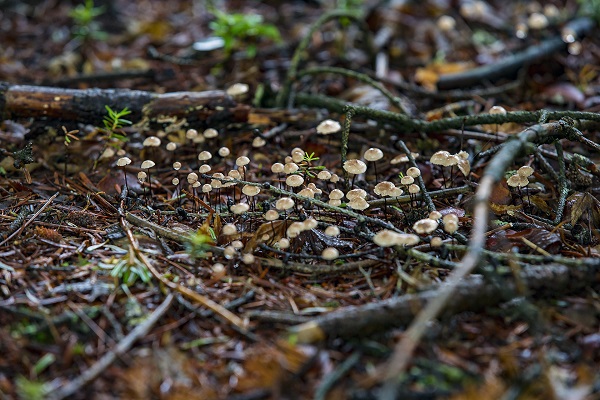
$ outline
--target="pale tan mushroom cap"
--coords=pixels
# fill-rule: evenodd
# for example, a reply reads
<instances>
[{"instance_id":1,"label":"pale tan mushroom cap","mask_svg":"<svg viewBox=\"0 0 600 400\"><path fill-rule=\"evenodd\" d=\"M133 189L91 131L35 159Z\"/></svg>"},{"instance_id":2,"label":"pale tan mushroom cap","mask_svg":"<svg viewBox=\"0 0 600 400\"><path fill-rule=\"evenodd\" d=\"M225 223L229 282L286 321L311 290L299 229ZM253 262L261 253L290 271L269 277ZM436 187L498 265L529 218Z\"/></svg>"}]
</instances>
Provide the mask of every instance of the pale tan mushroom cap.
<instances>
[{"instance_id":1,"label":"pale tan mushroom cap","mask_svg":"<svg viewBox=\"0 0 600 400\"><path fill-rule=\"evenodd\" d=\"M434 231L438 228L438 222L434 220L427 218L426 219L422 219L418 221L413 225L413 229L419 234L428 234Z\"/></svg>"},{"instance_id":2,"label":"pale tan mushroom cap","mask_svg":"<svg viewBox=\"0 0 600 400\"><path fill-rule=\"evenodd\" d=\"M357 159L352 159L346 161L343 166L344 170L345 170L349 173L356 174L361 174L365 172L367 168L366 164L362 161Z\"/></svg>"},{"instance_id":3,"label":"pale tan mushroom cap","mask_svg":"<svg viewBox=\"0 0 600 400\"><path fill-rule=\"evenodd\" d=\"M336 248L332 247L328 247L323 250L321 255L324 260L333 260L338 258L339 256L339 252Z\"/></svg>"},{"instance_id":4,"label":"pale tan mushroom cap","mask_svg":"<svg viewBox=\"0 0 600 400\"><path fill-rule=\"evenodd\" d=\"M365 151L364 156L363 156L366 161L373 162L377 161L383 158L384 154L383 154L382 150L381 150L377 148L369 148L369 149Z\"/></svg>"},{"instance_id":5,"label":"pale tan mushroom cap","mask_svg":"<svg viewBox=\"0 0 600 400\"><path fill-rule=\"evenodd\" d=\"M341 126L339 122L329 119L323 121L318 125L316 129L319 134L327 135L330 134L335 133L341 130Z\"/></svg>"},{"instance_id":6,"label":"pale tan mushroom cap","mask_svg":"<svg viewBox=\"0 0 600 400\"><path fill-rule=\"evenodd\" d=\"M144 140L143 145L145 147L156 147L160 146L161 142L160 138L159 138L155 136L149 136Z\"/></svg>"},{"instance_id":7,"label":"pale tan mushroom cap","mask_svg":"<svg viewBox=\"0 0 600 400\"><path fill-rule=\"evenodd\" d=\"M151 168L155 166L155 163L151 160L146 160L141 164L141 168L143 169L147 169Z\"/></svg>"},{"instance_id":8,"label":"pale tan mushroom cap","mask_svg":"<svg viewBox=\"0 0 600 400\"><path fill-rule=\"evenodd\" d=\"M355 198L348 202L348 206L353 209L358 210L364 210L368 208L369 204L364 198L360 197L355 197Z\"/></svg>"},{"instance_id":9,"label":"pale tan mushroom cap","mask_svg":"<svg viewBox=\"0 0 600 400\"><path fill-rule=\"evenodd\" d=\"M127 157L121 157L123 158L119 158L116 164L117 166L122 167L126 166L127 165L131 164L132 160Z\"/></svg>"},{"instance_id":10,"label":"pale tan mushroom cap","mask_svg":"<svg viewBox=\"0 0 600 400\"><path fill-rule=\"evenodd\" d=\"M337 189L333 189L330 193L329 195L329 199L337 200L341 200L344 196L344 194L341 190Z\"/></svg>"},{"instance_id":11,"label":"pale tan mushroom cap","mask_svg":"<svg viewBox=\"0 0 600 400\"><path fill-rule=\"evenodd\" d=\"M276 209L279 210L286 210L291 208L295 205L294 200L288 197L282 197L276 201Z\"/></svg>"},{"instance_id":12,"label":"pale tan mushroom cap","mask_svg":"<svg viewBox=\"0 0 600 400\"><path fill-rule=\"evenodd\" d=\"M376 185L374 189L374 193L380 196L392 196L396 187L392 182L386 181L382 181Z\"/></svg>"}]
</instances>

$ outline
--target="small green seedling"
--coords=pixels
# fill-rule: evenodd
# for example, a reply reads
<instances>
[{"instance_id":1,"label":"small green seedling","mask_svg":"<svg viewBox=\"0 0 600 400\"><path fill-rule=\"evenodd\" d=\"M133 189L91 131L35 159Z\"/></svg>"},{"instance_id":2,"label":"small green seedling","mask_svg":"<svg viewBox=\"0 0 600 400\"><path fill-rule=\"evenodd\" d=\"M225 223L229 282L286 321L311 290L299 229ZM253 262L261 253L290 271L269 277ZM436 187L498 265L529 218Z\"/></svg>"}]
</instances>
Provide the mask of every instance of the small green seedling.
<instances>
[{"instance_id":1,"label":"small green seedling","mask_svg":"<svg viewBox=\"0 0 600 400\"><path fill-rule=\"evenodd\" d=\"M80 4L71 10L69 14L74 23L72 30L73 37L80 40L85 43L94 40L103 41L108 38L108 34L101 30L100 26L96 18L104 13L104 7L94 7L94 3L93 0L86 0L84 4Z\"/></svg>"},{"instance_id":2,"label":"small green seedling","mask_svg":"<svg viewBox=\"0 0 600 400\"><path fill-rule=\"evenodd\" d=\"M216 19L210 23L210 27L213 31L214 35L221 37L224 41L224 49L228 57L234 50L245 50L249 58L254 58L257 50L257 42L263 39L269 39L278 43L281 42L281 37L277 28L271 24L264 23L262 15L254 14L226 13L215 9L212 11Z\"/></svg>"}]
</instances>

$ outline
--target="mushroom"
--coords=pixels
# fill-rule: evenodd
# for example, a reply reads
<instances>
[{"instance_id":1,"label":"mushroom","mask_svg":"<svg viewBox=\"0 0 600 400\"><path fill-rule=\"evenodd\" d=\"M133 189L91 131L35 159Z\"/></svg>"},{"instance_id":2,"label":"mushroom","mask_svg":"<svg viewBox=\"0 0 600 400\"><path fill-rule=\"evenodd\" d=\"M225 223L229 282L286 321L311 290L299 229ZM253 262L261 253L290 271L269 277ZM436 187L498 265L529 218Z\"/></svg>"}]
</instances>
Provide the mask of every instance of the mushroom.
<instances>
[{"instance_id":1,"label":"mushroom","mask_svg":"<svg viewBox=\"0 0 600 400\"><path fill-rule=\"evenodd\" d=\"M230 155L230 151L228 147L221 147L218 151L219 156L223 157L223 158L228 156Z\"/></svg>"},{"instance_id":2,"label":"mushroom","mask_svg":"<svg viewBox=\"0 0 600 400\"><path fill-rule=\"evenodd\" d=\"M318 134L327 135L334 133L335 133L341 130L341 126L339 122L329 119L323 121L318 125L316 129Z\"/></svg>"},{"instance_id":3,"label":"mushroom","mask_svg":"<svg viewBox=\"0 0 600 400\"><path fill-rule=\"evenodd\" d=\"M249 85L244 83L236 83L232 85L226 90L227 95L228 95L235 98L243 97L245 95L249 92Z\"/></svg>"},{"instance_id":4,"label":"mushroom","mask_svg":"<svg viewBox=\"0 0 600 400\"><path fill-rule=\"evenodd\" d=\"M222 234L228 236L236 234L238 231L236 225L231 223L229 223L224 225L221 231Z\"/></svg>"},{"instance_id":5,"label":"mushroom","mask_svg":"<svg viewBox=\"0 0 600 400\"><path fill-rule=\"evenodd\" d=\"M362 161L357 159L350 159L345 162L343 166L344 170L345 170L349 173L356 175L361 174L365 172L367 168L366 164Z\"/></svg>"},{"instance_id":6,"label":"mushroom","mask_svg":"<svg viewBox=\"0 0 600 400\"><path fill-rule=\"evenodd\" d=\"M437 229L439 224L436 220L431 220L433 219L425 218L427 219L422 219L414 223L413 228L417 234L428 234L436 230Z\"/></svg>"},{"instance_id":7,"label":"mushroom","mask_svg":"<svg viewBox=\"0 0 600 400\"><path fill-rule=\"evenodd\" d=\"M419 177L421 174L421 172L419 168L414 167L410 167L406 172L408 177L409 176L415 178Z\"/></svg>"},{"instance_id":8,"label":"mushroom","mask_svg":"<svg viewBox=\"0 0 600 400\"><path fill-rule=\"evenodd\" d=\"M518 175L524 178L527 178L533 174L534 170L532 167L528 166L523 166L519 168L517 172Z\"/></svg>"},{"instance_id":9,"label":"mushroom","mask_svg":"<svg viewBox=\"0 0 600 400\"><path fill-rule=\"evenodd\" d=\"M245 203L239 203L235 204L230 207L230 211L235 214L242 214L248 211L249 209L249 205Z\"/></svg>"},{"instance_id":10,"label":"mushroom","mask_svg":"<svg viewBox=\"0 0 600 400\"><path fill-rule=\"evenodd\" d=\"M331 178L331 174L329 171L325 170L321 171L317 174L317 178L321 180L328 180Z\"/></svg>"},{"instance_id":11,"label":"mushroom","mask_svg":"<svg viewBox=\"0 0 600 400\"><path fill-rule=\"evenodd\" d=\"M125 186L126 190L128 190L126 173L125 168L125 166L129 165L133 161L127 157L122 157L117 160L117 166L122 168L124 176Z\"/></svg>"},{"instance_id":12,"label":"mushroom","mask_svg":"<svg viewBox=\"0 0 600 400\"><path fill-rule=\"evenodd\" d=\"M337 226L333 225L329 225L325 230L324 233L329 236L336 237L340 235L340 230Z\"/></svg>"},{"instance_id":13,"label":"mushroom","mask_svg":"<svg viewBox=\"0 0 600 400\"><path fill-rule=\"evenodd\" d=\"M348 207L349 207L355 210L364 210L368 208L369 204L364 198L360 197L355 197L347 203Z\"/></svg>"},{"instance_id":14,"label":"mushroom","mask_svg":"<svg viewBox=\"0 0 600 400\"><path fill-rule=\"evenodd\" d=\"M304 182L304 178L299 175L295 174L293 175L289 175L286 180L286 185L287 185L291 187L296 187L301 186Z\"/></svg>"},{"instance_id":15,"label":"mushroom","mask_svg":"<svg viewBox=\"0 0 600 400\"><path fill-rule=\"evenodd\" d=\"M199 161L206 161L212 158L212 154L210 152L206 151L203 151L199 153L198 158Z\"/></svg>"},{"instance_id":16,"label":"mushroom","mask_svg":"<svg viewBox=\"0 0 600 400\"><path fill-rule=\"evenodd\" d=\"M327 247L322 251L321 256L324 260L334 260L338 258L339 256L339 252L336 248L332 247Z\"/></svg>"},{"instance_id":17,"label":"mushroom","mask_svg":"<svg viewBox=\"0 0 600 400\"><path fill-rule=\"evenodd\" d=\"M276 209L280 211L284 211L292 208L295 204L294 200L289 197L283 197L277 200L275 205Z\"/></svg>"},{"instance_id":18,"label":"mushroom","mask_svg":"<svg viewBox=\"0 0 600 400\"><path fill-rule=\"evenodd\" d=\"M260 193L260 187L252 185L244 185L241 192L247 196L251 197L255 196Z\"/></svg>"},{"instance_id":19,"label":"mushroom","mask_svg":"<svg viewBox=\"0 0 600 400\"><path fill-rule=\"evenodd\" d=\"M346 197L348 200L352 200L356 198L366 198L367 194L367 193L365 190L361 189L357 188L359 189L353 189L347 192Z\"/></svg>"}]
</instances>

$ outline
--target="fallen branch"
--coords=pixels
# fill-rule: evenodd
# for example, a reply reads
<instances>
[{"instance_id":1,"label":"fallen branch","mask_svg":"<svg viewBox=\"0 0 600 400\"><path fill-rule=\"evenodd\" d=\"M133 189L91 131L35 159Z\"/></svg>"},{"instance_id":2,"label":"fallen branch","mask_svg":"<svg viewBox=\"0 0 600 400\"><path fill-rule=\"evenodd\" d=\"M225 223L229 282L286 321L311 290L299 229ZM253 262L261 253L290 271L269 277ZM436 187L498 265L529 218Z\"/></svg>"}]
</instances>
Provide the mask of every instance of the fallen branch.
<instances>
[{"instance_id":1,"label":"fallen branch","mask_svg":"<svg viewBox=\"0 0 600 400\"><path fill-rule=\"evenodd\" d=\"M291 328L292 332L301 344L339 337L346 338L365 336L395 328L404 326L410 322L422 308L441 295L448 285L444 283L436 287L416 294L409 294L360 306L351 306L323 315ZM600 262L575 267L553 264L523 268L519 278L524 281L532 295L555 295L588 287L591 281L595 281ZM499 286L485 282L483 276L473 275L461 281L454 287L453 296L449 298L441 315L447 316L466 311L478 311L498 304L519 294L516 283L510 282ZM265 318L252 313L252 317L269 320L270 315L265 313ZM282 318L277 313L275 318Z\"/></svg>"},{"instance_id":2,"label":"fallen branch","mask_svg":"<svg viewBox=\"0 0 600 400\"><path fill-rule=\"evenodd\" d=\"M47 398L51 400L60 400L73 395L80 391L83 387L91 382L95 379L104 371L120 356L129 350L135 342L146 335L170 307L175 296L171 292L156 310L145 320L132 331L111 350L78 377L72 381L66 384L52 393L49 393Z\"/></svg>"},{"instance_id":3,"label":"fallen branch","mask_svg":"<svg viewBox=\"0 0 600 400\"><path fill-rule=\"evenodd\" d=\"M494 81L505 77L509 77L514 74L521 68L561 50L566 49L567 45L562 37L554 37L532 46L523 51L510 56L496 63L469 70L461 73L442 75L437 83L438 90L446 90L466 87L476 85L488 81ZM594 22L589 18L581 18L573 21L568 24L564 29L569 29L574 33L575 37L579 37L591 31L594 26Z\"/></svg>"}]
</instances>

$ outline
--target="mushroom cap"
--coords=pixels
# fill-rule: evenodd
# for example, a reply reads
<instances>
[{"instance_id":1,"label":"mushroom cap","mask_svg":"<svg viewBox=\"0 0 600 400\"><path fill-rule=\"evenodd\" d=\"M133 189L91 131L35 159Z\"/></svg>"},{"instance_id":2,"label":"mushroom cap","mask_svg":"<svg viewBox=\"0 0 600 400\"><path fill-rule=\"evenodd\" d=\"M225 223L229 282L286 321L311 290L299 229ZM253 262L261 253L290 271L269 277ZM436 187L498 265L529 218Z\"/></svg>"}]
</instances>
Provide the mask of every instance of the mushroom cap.
<instances>
[{"instance_id":1,"label":"mushroom cap","mask_svg":"<svg viewBox=\"0 0 600 400\"><path fill-rule=\"evenodd\" d=\"M223 235L233 235L237 233L238 231L236 225L231 223L230 223L223 225L222 231L221 231Z\"/></svg>"},{"instance_id":2,"label":"mushroom cap","mask_svg":"<svg viewBox=\"0 0 600 400\"><path fill-rule=\"evenodd\" d=\"M301 186L304 182L304 178L299 175L295 174L293 175L289 175L286 179L286 185L290 186L291 187L296 187Z\"/></svg>"},{"instance_id":3,"label":"mushroom cap","mask_svg":"<svg viewBox=\"0 0 600 400\"><path fill-rule=\"evenodd\" d=\"M442 218L443 217L441 213L439 211L435 211L435 210L431 212L430 213L428 217L428 218L434 220L438 220Z\"/></svg>"},{"instance_id":4,"label":"mushroom cap","mask_svg":"<svg viewBox=\"0 0 600 400\"><path fill-rule=\"evenodd\" d=\"M450 153L447 151L439 151L435 153L434 153L430 159L430 162L435 165L445 165L445 164L450 156Z\"/></svg>"},{"instance_id":5,"label":"mushroom cap","mask_svg":"<svg viewBox=\"0 0 600 400\"><path fill-rule=\"evenodd\" d=\"M317 174L317 178L321 180L328 180L331 178L331 174L330 172L326 170L322 170Z\"/></svg>"},{"instance_id":6,"label":"mushroom cap","mask_svg":"<svg viewBox=\"0 0 600 400\"><path fill-rule=\"evenodd\" d=\"M145 181L147 177L147 173L143 171L139 171L141 172L138 172L137 177L140 182L144 182Z\"/></svg>"},{"instance_id":7,"label":"mushroom cap","mask_svg":"<svg viewBox=\"0 0 600 400\"><path fill-rule=\"evenodd\" d=\"M236 159L236 165L239 166L244 166L250 163L250 159L248 157L244 156L241 156Z\"/></svg>"},{"instance_id":8,"label":"mushroom cap","mask_svg":"<svg viewBox=\"0 0 600 400\"><path fill-rule=\"evenodd\" d=\"M275 210L269 210L264 214L264 218L268 221L273 221L278 219L279 217L279 213Z\"/></svg>"},{"instance_id":9,"label":"mushroom cap","mask_svg":"<svg viewBox=\"0 0 600 400\"><path fill-rule=\"evenodd\" d=\"M331 174L330 182L332 183L336 183L339 182L340 179L338 175L334 173L335 174Z\"/></svg>"},{"instance_id":10,"label":"mushroom cap","mask_svg":"<svg viewBox=\"0 0 600 400\"><path fill-rule=\"evenodd\" d=\"M437 25L440 30L444 32L448 32L454 29L456 24L456 23L455 19L451 16L447 15L443 15L439 17L437 21Z\"/></svg>"},{"instance_id":11,"label":"mushroom cap","mask_svg":"<svg viewBox=\"0 0 600 400\"><path fill-rule=\"evenodd\" d=\"M392 192L390 196L393 197L397 197L402 195L403 194L403 190L397 187L395 187L392 191Z\"/></svg>"},{"instance_id":12,"label":"mushroom cap","mask_svg":"<svg viewBox=\"0 0 600 400\"><path fill-rule=\"evenodd\" d=\"M339 250L333 247L327 247L322 251L321 256L324 260L334 260L338 258L339 256Z\"/></svg>"},{"instance_id":13,"label":"mushroom cap","mask_svg":"<svg viewBox=\"0 0 600 400\"><path fill-rule=\"evenodd\" d=\"M344 194L341 190L337 189L333 189L330 193L329 195L329 199L337 200L341 200L344 196Z\"/></svg>"},{"instance_id":14,"label":"mushroom cap","mask_svg":"<svg viewBox=\"0 0 600 400\"><path fill-rule=\"evenodd\" d=\"M409 167L406 172L408 177L409 176L415 178L419 177L421 174L421 172L419 168L413 167Z\"/></svg>"},{"instance_id":15,"label":"mushroom cap","mask_svg":"<svg viewBox=\"0 0 600 400\"><path fill-rule=\"evenodd\" d=\"M148 136L143 142L143 146L146 147L156 147L160 146L161 142L161 139L155 136Z\"/></svg>"},{"instance_id":16,"label":"mushroom cap","mask_svg":"<svg viewBox=\"0 0 600 400\"><path fill-rule=\"evenodd\" d=\"M212 158L212 154L210 152L206 151L201 151L198 156L198 160L202 161L206 161Z\"/></svg>"},{"instance_id":17,"label":"mushroom cap","mask_svg":"<svg viewBox=\"0 0 600 400\"><path fill-rule=\"evenodd\" d=\"M467 160L469 158L469 154L466 151L462 150L457 153L458 157L464 160Z\"/></svg>"},{"instance_id":18,"label":"mushroom cap","mask_svg":"<svg viewBox=\"0 0 600 400\"><path fill-rule=\"evenodd\" d=\"M191 140L197 137L198 135L198 133L196 129L188 129L186 132L186 138Z\"/></svg>"},{"instance_id":19,"label":"mushroom cap","mask_svg":"<svg viewBox=\"0 0 600 400\"><path fill-rule=\"evenodd\" d=\"M230 211L235 214L242 214L249 210L249 205L245 203L238 203L236 204L235 204L230 207Z\"/></svg>"},{"instance_id":20,"label":"mushroom cap","mask_svg":"<svg viewBox=\"0 0 600 400\"><path fill-rule=\"evenodd\" d=\"M210 193L208 192L212 191L212 185L210 184L205 184L203 185L202 186L202 192L205 193Z\"/></svg>"},{"instance_id":21,"label":"mushroom cap","mask_svg":"<svg viewBox=\"0 0 600 400\"><path fill-rule=\"evenodd\" d=\"M275 206L277 210L285 210L289 209L293 207L295 203L294 200L289 197L282 197L276 201L276 205Z\"/></svg>"},{"instance_id":22,"label":"mushroom cap","mask_svg":"<svg viewBox=\"0 0 600 400\"><path fill-rule=\"evenodd\" d=\"M330 134L335 133L341 130L341 126L339 122L329 119L323 121L318 125L316 129L319 134L327 135Z\"/></svg>"},{"instance_id":23,"label":"mushroom cap","mask_svg":"<svg viewBox=\"0 0 600 400\"><path fill-rule=\"evenodd\" d=\"M367 195L367 193L365 190L358 188L350 190L346 193L346 197L348 200L352 200L358 197L365 199Z\"/></svg>"},{"instance_id":24,"label":"mushroom cap","mask_svg":"<svg viewBox=\"0 0 600 400\"><path fill-rule=\"evenodd\" d=\"M348 207L349 207L355 210L364 210L368 208L369 204L364 198L360 197L355 197L355 198L351 200L347 203Z\"/></svg>"},{"instance_id":25,"label":"mushroom cap","mask_svg":"<svg viewBox=\"0 0 600 400\"><path fill-rule=\"evenodd\" d=\"M295 221L297 222L294 222L288 227L286 231L286 235L290 238L294 238L298 236L299 234L305 230L306 230L304 224L301 222Z\"/></svg>"},{"instance_id":26,"label":"mushroom cap","mask_svg":"<svg viewBox=\"0 0 600 400\"><path fill-rule=\"evenodd\" d=\"M324 233L329 236L336 237L340 235L340 228L334 225L330 225L325 229Z\"/></svg>"},{"instance_id":27,"label":"mushroom cap","mask_svg":"<svg viewBox=\"0 0 600 400\"><path fill-rule=\"evenodd\" d=\"M396 187L392 182L387 181L383 181L374 186L374 193L380 196L392 196L393 192Z\"/></svg>"},{"instance_id":28,"label":"mushroom cap","mask_svg":"<svg viewBox=\"0 0 600 400\"><path fill-rule=\"evenodd\" d=\"M284 166L283 172L287 174L292 174L298 171L299 170L299 166L296 163L292 162L288 162L290 163L286 163Z\"/></svg>"},{"instance_id":29,"label":"mushroom cap","mask_svg":"<svg viewBox=\"0 0 600 400\"><path fill-rule=\"evenodd\" d=\"M356 174L361 174L365 172L367 168L366 164L362 161L357 159L350 159L345 162L343 166L344 170L345 170L349 173Z\"/></svg>"},{"instance_id":30,"label":"mushroom cap","mask_svg":"<svg viewBox=\"0 0 600 400\"><path fill-rule=\"evenodd\" d=\"M470 166L470 162L468 159L464 159L459 157L458 167L461 172L462 172L464 176L468 176L471 170Z\"/></svg>"},{"instance_id":31,"label":"mushroom cap","mask_svg":"<svg viewBox=\"0 0 600 400\"><path fill-rule=\"evenodd\" d=\"M420 192L421 191L420 187L416 184L411 184L408 189L409 193L412 194L416 194Z\"/></svg>"},{"instance_id":32,"label":"mushroom cap","mask_svg":"<svg viewBox=\"0 0 600 400\"><path fill-rule=\"evenodd\" d=\"M318 224L318 221L314 218L310 217L311 218L308 218L304 221L303 222L305 229L308 230L312 229L317 228Z\"/></svg>"},{"instance_id":33,"label":"mushroom cap","mask_svg":"<svg viewBox=\"0 0 600 400\"><path fill-rule=\"evenodd\" d=\"M227 147L221 147L218 151L219 156L224 157L225 157L229 156L230 152L229 148Z\"/></svg>"},{"instance_id":34,"label":"mushroom cap","mask_svg":"<svg viewBox=\"0 0 600 400\"><path fill-rule=\"evenodd\" d=\"M447 214L442 217L442 222L443 220L444 224L448 223L449 221L453 221L457 223L458 223L458 216L455 214Z\"/></svg>"},{"instance_id":35,"label":"mushroom cap","mask_svg":"<svg viewBox=\"0 0 600 400\"><path fill-rule=\"evenodd\" d=\"M275 163L271 166L271 171L274 173L280 173L284 172L284 165L281 163L277 163L279 162Z\"/></svg>"},{"instance_id":36,"label":"mushroom cap","mask_svg":"<svg viewBox=\"0 0 600 400\"><path fill-rule=\"evenodd\" d=\"M242 262L247 265L253 264L255 261L255 257L253 254L249 253L245 253L242 257Z\"/></svg>"},{"instance_id":37,"label":"mushroom cap","mask_svg":"<svg viewBox=\"0 0 600 400\"><path fill-rule=\"evenodd\" d=\"M528 166L523 166L518 169L517 174L522 177L527 178L533 174L534 170L532 167Z\"/></svg>"},{"instance_id":38,"label":"mushroom cap","mask_svg":"<svg viewBox=\"0 0 600 400\"><path fill-rule=\"evenodd\" d=\"M151 160L146 160L141 164L141 168L143 169L147 169L151 168L155 166L155 163Z\"/></svg>"},{"instance_id":39,"label":"mushroom cap","mask_svg":"<svg viewBox=\"0 0 600 400\"><path fill-rule=\"evenodd\" d=\"M443 243L442 237L436 236L432 238L431 237L430 243L431 247L440 247Z\"/></svg>"},{"instance_id":40,"label":"mushroom cap","mask_svg":"<svg viewBox=\"0 0 600 400\"><path fill-rule=\"evenodd\" d=\"M168 144L167 142L166 148L168 151L172 151L176 150L177 146L177 143L173 142L169 142Z\"/></svg>"},{"instance_id":41,"label":"mushroom cap","mask_svg":"<svg viewBox=\"0 0 600 400\"><path fill-rule=\"evenodd\" d=\"M127 157L122 157L118 159L116 165L120 167L123 167L127 165L131 164L132 160Z\"/></svg>"},{"instance_id":42,"label":"mushroom cap","mask_svg":"<svg viewBox=\"0 0 600 400\"><path fill-rule=\"evenodd\" d=\"M458 222L453 220L450 220L444 223L444 231L450 234L451 234L457 231L458 229Z\"/></svg>"},{"instance_id":43,"label":"mushroom cap","mask_svg":"<svg viewBox=\"0 0 600 400\"><path fill-rule=\"evenodd\" d=\"M298 163L302 162L304 159L305 153L303 150L299 149L294 149L291 154L293 162Z\"/></svg>"},{"instance_id":44,"label":"mushroom cap","mask_svg":"<svg viewBox=\"0 0 600 400\"><path fill-rule=\"evenodd\" d=\"M199 172L203 174L205 174L211 171L211 166L207 164L204 164L199 167Z\"/></svg>"},{"instance_id":45,"label":"mushroom cap","mask_svg":"<svg viewBox=\"0 0 600 400\"><path fill-rule=\"evenodd\" d=\"M378 148L368 148L370 149L366 150L363 156L366 161L373 162L380 160L384 155L382 151Z\"/></svg>"},{"instance_id":46,"label":"mushroom cap","mask_svg":"<svg viewBox=\"0 0 600 400\"><path fill-rule=\"evenodd\" d=\"M407 176L403 176L401 180L401 184L406 185L410 185L414 183L414 178L411 176L405 175Z\"/></svg>"},{"instance_id":47,"label":"mushroom cap","mask_svg":"<svg viewBox=\"0 0 600 400\"><path fill-rule=\"evenodd\" d=\"M307 188L304 188L298 192L298 195L307 197L312 199L315 195L315 192L310 188L306 187Z\"/></svg>"},{"instance_id":48,"label":"mushroom cap","mask_svg":"<svg viewBox=\"0 0 600 400\"><path fill-rule=\"evenodd\" d=\"M512 175L507 181L507 184L512 187L521 187L526 186L529 184L529 180L525 177L522 176L518 174L514 174L516 175Z\"/></svg>"},{"instance_id":49,"label":"mushroom cap","mask_svg":"<svg viewBox=\"0 0 600 400\"><path fill-rule=\"evenodd\" d=\"M207 128L203 133L203 137L207 139L209 139L217 137L219 134L219 133L216 129L212 128Z\"/></svg>"},{"instance_id":50,"label":"mushroom cap","mask_svg":"<svg viewBox=\"0 0 600 400\"><path fill-rule=\"evenodd\" d=\"M238 170L231 170L228 172L228 176L234 179L241 179L242 176Z\"/></svg>"},{"instance_id":51,"label":"mushroom cap","mask_svg":"<svg viewBox=\"0 0 600 400\"><path fill-rule=\"evenodd\" d=\"M489 113L489 114L498 115L505 115L507 112L505 108L501 106L494 106L490 108Z\"/></svg>"},{"instance_id":52,"label":"mushroom cap","mask_svg":"<svg viewBox=\"0 0 600 400\"><path fill-rule=\"evenodd\" d=\"M414 245L418 243L420 239L417 235L411 234L404 234L393 231L387 229L383 229L373 236L373 242L381 247L389 247L397 245Z\"/></svg>"},{"instance_id":53,"label":"mushroom cap","mask_svg":"<svg viewBox=\"0 0 600 400\"><path fill-rule=\"evenodd\" d=\"M527 21L528 25L531 29L538 30L539 30L543 29L547 27L549 23L548 19L544 14L537 12L533 12L529 17Z\"/></svg>"},{"instance_id":54,"label":"mushroom cap","mask_svg":"<svg viewBox=\"0 0 600 400\"><path fill-rule=\"evenodd\" d=\"M278 246L280 249L284 249L289 248L290 244L290 243L289 239L285 238L281 238L278 242Z\"/></svg>"},{"instance_id":55,"label":"mushroom cap","mask_svg":"<svg viewBox=\"0 0 600 400\"><path fill-rule=\"evenodd\" d=\"M244 83L236 83L227 88L226 92L228 96L235 97L240 96L245 94L248 93L249 89L249 85Z\"/></svg>"},{"instance_id":56,"label":"mushroom cap","mask_svg":"<svg viewBox=\"0 0 600 400\"><path fill-rule=\"evenodd\" d=\"M198 177L199 178L197 174L193 172L192 172L187 175L187 179L188 183L192 184L198 181Z\"/></svg>"},{"instance_id":57,"label":"mushroom cap","mask_svg":"<svg viewBox=\"0 0 600 400\"><path fill-rule=\"evenodd\" d=\"M242 193L246 195L251 197L255 196L260 193L260 187L251 185L244 185L242 189Z\"/></svg>"},{"instance_id":58,"label":"mushroom cap","mask_svg":"<svg viewBox=\"0 0 600 400\"><path fill-rule=\"evenodd\" d=\"M328 202L328 204L332 206L336 206L336 207L341 205L341 200L339 199L330 199Z\"/></svg>"},{"instance_id":59,"label":"mushroom cap","mask_svg":"<svg viewBox=\"0 0 600 400\"><path fill-rule=\"evenodd\" d=\"M179 170L181 167L183 165L179 162L177 161L172 164L174 165L172 165L174 170Z\"/></svg>"},{"instance_id":60,"label":"mushroom cap","mask_svg":"<svg viewBox=\"0 0 600 400\"><path fill-rule=\"evenodd\" d=\"M257 137L255 137L252 142L252 146L255 148L259 148L265 146L266 142L266 140L259 136Z\"/></svg>"},{"instance_id":61,"label":"mushroom cap","mask_svg":"<svg viewBox=\"0 0 600 400\"><path fill-rule=\"evenodd\" d=\"M426 219L422 219L418 221L413 225L413 229L419 234L428 234L434 231L438 228L439 225L437 221L427 218Z\"/></svg>"},{"instance_id":62,"label":"mushroom cap","mask_svg":"<svg viewBox=\"0 0 600 400\"><path fill-rule=\"evenodd\" d=\"M180 181L177 177L176 177L172 179L172 184L174 185L178 185Z\"/></svg>"}]
</instances>

